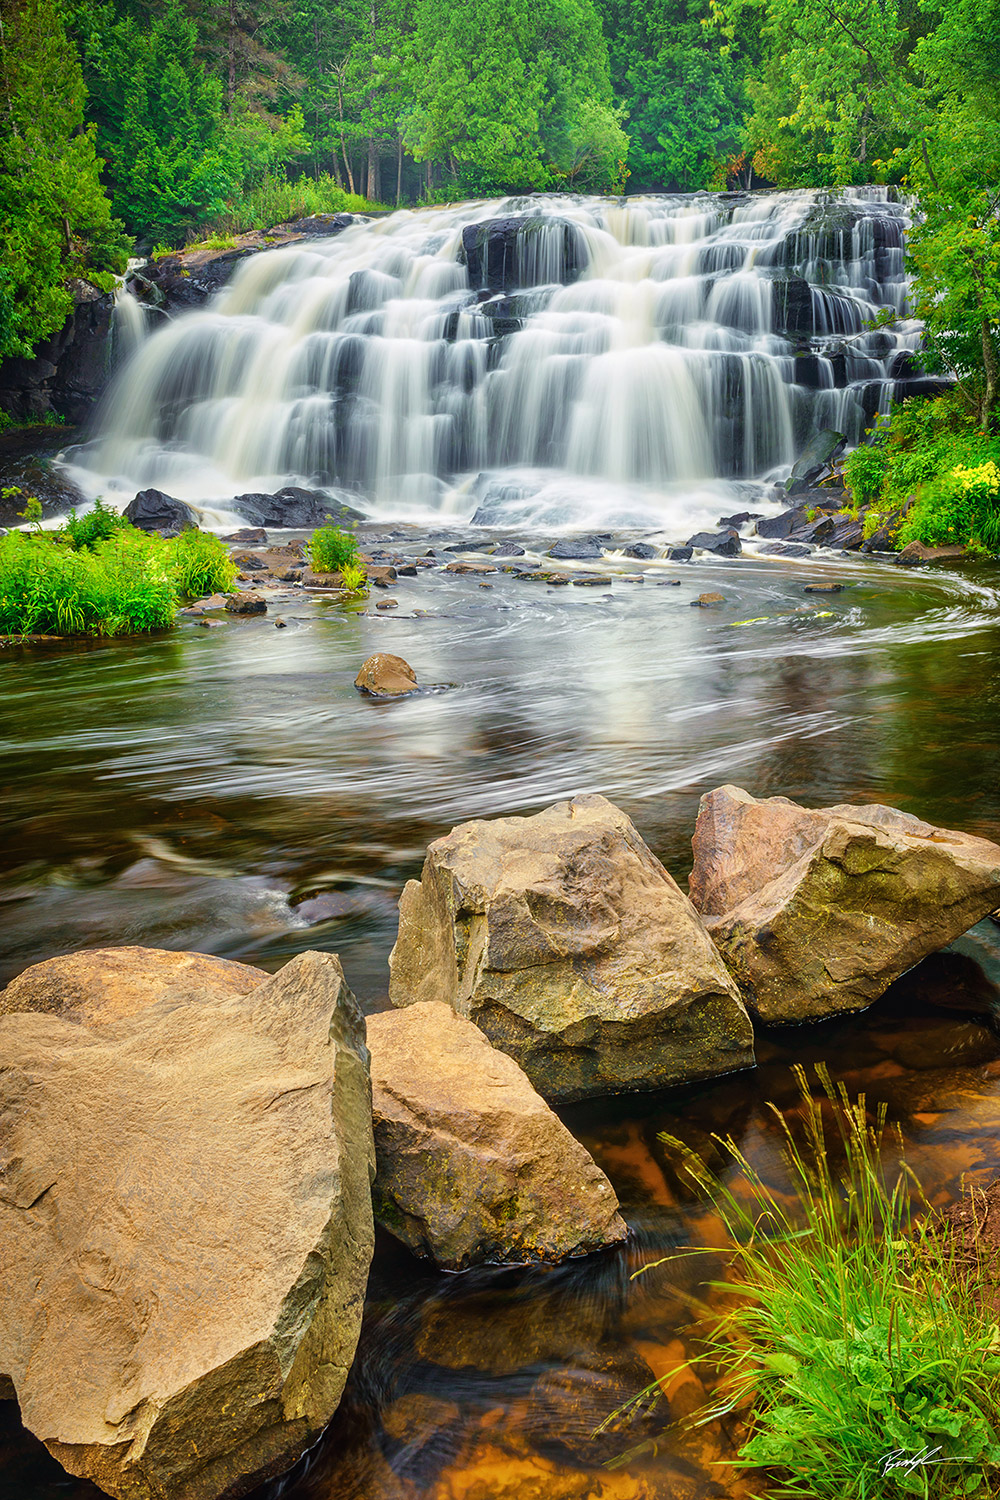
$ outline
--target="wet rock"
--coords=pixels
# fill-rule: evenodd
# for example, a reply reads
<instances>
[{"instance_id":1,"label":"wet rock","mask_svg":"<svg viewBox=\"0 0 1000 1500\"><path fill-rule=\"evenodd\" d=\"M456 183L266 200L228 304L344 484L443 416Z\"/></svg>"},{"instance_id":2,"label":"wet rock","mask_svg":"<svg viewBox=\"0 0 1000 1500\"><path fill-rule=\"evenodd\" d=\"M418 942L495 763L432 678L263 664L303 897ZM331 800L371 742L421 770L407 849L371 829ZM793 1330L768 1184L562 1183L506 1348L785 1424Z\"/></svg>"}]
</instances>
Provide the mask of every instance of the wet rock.
<instances>
[{"instance_id":1,"label":"wet rock","mask_svg":"<svg viewBox=\"0 0 1000 1500\"><path fill-rule=\"evenodd\" d=\"M662 1428L662 1415L655 1413L657 1391L653 1369L635 1350L608 1345L587 1351L586 1362L575 1362L567 1368L546 1370L533 1385L525 1434L543 1453L564 1461L568 1458L593 1467L618 1460L623 1452ZM654 1391L643 1401L638 1398L652 1386Z\"/></svg>"},{"instance_id":2,"label":"wet rock","mask_svg":"<svg viewBox=\"0 0 1000 1500\"><path fill-rule=\"evenodd\" d=\"M845 551L854 551L860 549L864 539L862 522L850 516L835 515L833 519L834 523L833 529L827 537L825 545L831 548L838 548Z\"/></svg>"},{"instance_id":3,"label":"wet rock","mask_svg":"<svg viewBox=\"0 0 1000 1500\"><path fill-rule=\"evenodd\" d=\"M401 657L388 653L375 653L364 662L355 680L355 688L371 697L386 698L404 696L417 690L418 685L416 675L408 663Z\"/></svg>"},{"instance_id":4,"label":"wet rock","mask_svg":"<svg viewBox=\"0 0 1000 1500\"><path fill-rule=\"evenodd\" d=\"M498 570L493 564L454 562L445 565L442 571L450 574L477 575L495 574Z\"/></svg>"},{"instance_id":5,"label":"wet rock","mask_svg":"<svg viewBox=\"0 0 1000 1500\"><path fill-rule=\"evenodd\" d=\"M799 557L808 556L813 551L812 547L804 543L782 542L769 542L759 548L759 555L764 556Z\"/></svg>"},{"instance_id":6,"label":"wet rock","mask_svg":"<svg viewBox=\"0 0 1000 1500\"><path fill-rule=\"evenodd\" d=\"M103 293L86 281L74 278L66 284L73 300L73 308L63 325L50 337L35 344L31 358L8 358L0 361L0 409L20 422L34 421L54 413L74 425L85 422L113 371L112 322L114 307L114 293Z\"/></svg>"},{"instance_id":7,"label":"wet rock","mask_svg":"<svg viewBox=\"0 0 1000 1500\"><path fill-rule=\"evenodd\" d=\"M137 493L124 511L125 518L140 529L149 531L178 530L197 525L196 512L188 505L155 489L149 489Z\"/></svg>"},{"instance_id":8,"label":"wet rock","mask_svg":"<svg viewBox=\"0 0 1000 1500\"><path fill-rule=\"evenodd\" d=\"M0 1016L27 1011L62 1017L79 1024L100 1025L130 1017L170 996L176 1004L210 1003L220 998L245 996L267 976L258 968L199 953L157 950L133 946L80 951L34 964L12 980L0 994Z\"/></svg>"},{"instance_id":9,"label":"wet rock","mask_svg":"<svg viewBox=\"0 0 1000 1500\"><path fill-rule=\"evenodd\" d=\"M657 587L680 587L680 579L669 578L671 579L662 579L657 581Z\"/></svg>"},{"instance_id":10,"label":"wet rock","mask_svg":"<svg viewBox=\"0 0 1000 1500\"><path fill-rule=\"evenodd\" d=\"M721 528L737 528L761 517L761 513L754 513L743 511L732 516L720 518L717 524Z\"/></svg>"},{"instance_id":11,"label":"wet rock","mask_svg":"<svg viewBox=\"0 0 1000 1500\"><path fill-rule=\"evenodd\" d=\"M247 519L256 527L289 528L316 527L331 523L341 525L355 523L363 519L362 514L337 498L318 490L310 490L295 486L286 486L273 494L259 493L246 493L229 502L229 508Z\"/></svg>"},{"instance_id":12,"label":"wet rock","mask_svg":"<svg viewBox=\"0 0 1000 1500\"><path fill-rule=\"evenodd\" d=\"M54 466L50 458L33 454L26 455L7 451L16 434L0 434L0 524L11 528L23 525L20 514L29 498L37 499L41 505L43 519L64 515L72 508L85 504L83 492Z\"/></svg>"},{"instance_id":13,"label":"wet rock","mask_svg":"<svg viewBox=\"0 0 1000 1500\"><path fill-rule=\"evenodd\" d=\"M829 466L831 460L846 444L845 435L832 429L823 429L811 439L792 469L785 490L790 496L799 494L817 480Z\"/></svg>"},{"instance_id":14,"label":"wet rock","mask_svg":"<svg viewBox=\"0 0 1000 1500\"><path fill-rule=\"evenodd\" d=\"M752 1010L766 1022L798 1022L868 1007L902 973L967 930L995 907L1000 886L1000 846L966 834L940 829L884 805L842 805L810 811L780 796L760 801L738 788L725 785L702 798L693 841L695 861L689 884L691 897Z\"/></svg>"},{"instance_id":15,"label":"wet rock","mask_svg":"<svg viewBox=\"0 0 1000 1500\"><path fill-rule=\"evenodd\" d=\"M640 560L650 560L658 556L658 549L649 543L640 542L631 544L624 548L624 556Z\"/></svg>"},{"instance_id":16,"label":"wet rock","mask_svg":"<svg viewBox=\"0 0 1000 1500\"><path fill-rule=\"evenodd\" d=\"M376 609L380 611L390 611L398 608L398 601L394 598L387 599L376 602Z\"/></svg>"},{"instance_id":17,"label":"wet rock","mask_svg":"<svg viewBox=\"0 0 1000 1500\"><path fill-rule=\"evenodd\" d=\"M493 549L491 555L495 557L520 557L525 555L525 549L513 542L507 541L501 543Z\"/></svg>"},{"instance_id":18,"label":"wet rock","mask_svg":"<svg viewBox=\"0 0 1000 1500\"><path fill-rule=\"evenodd\" d=\"M741 541L737 531L733 527L717 533L702 532L689 539L687 546L693 549L705 550L723 556L738 556L742 551Z\"/></svg>"},{"instance_id":19,"label":"wet rock","mask_svg":"<svg viewBox=\"0 0 1000 1500\"><path fill-rule=\"evenodd\" d=\"M291 581L300 580L305 588L340 590L343 585L342 575L339 571L325 572L318 572L309 567L297 567L287 570L293 574L292 579L285 579L281 581Z\"/></svg>"},{"instance_id":20,"label":"wet rock","mask_svg":"<svg viewBox=\"0 0 1000 1500\"><path fill-rule=\"evenodd\" d=\"M0 1102L5 1146L0 1211L7 1288L0 1310L0 1364L14 1386L24 1422L67 1470L122 1500L209 1500L242 1494L290 1464L321 1432L337 1407L357 1342L373 1238L369 1186L373 1167L364 1020L333 954L308 953L242 995L223 983L215 993L181 974L179 990L158 993L162 970L123 1003L120 983L86 992L82 1005L6 1014L0 1020L4 1081Z\"/></svg>"},{"instance_id":21,"label":"wet rock","mask_svg":"<svg viewBox=\"0 0 1000 1500\"><path fill-rule=\"evenodd\" d=\"M268 571L267 563L254 553L248 552L235 552L231 554L233 562L242 570L247 572Z\"/></svg>"},{"instance_id":22,"label":"wet rock","mask_svg":"<svg viewBox=\"0 0 1000 1500\"><path fill-rule=\"evenodd\" d=\"M725 596L717 592L709 592L699 595L697 599L691 601L692 607L711 607L725 602Z\"/></svg>"},{"instance_id":23,"label":"wet rock","mask_svg":"<svg viewBox=\"0 0 1000 1500\"><path fill-rule=\"evenodd\" d=\"M789 536L795 525L800 524L805 520L805 512L803 508L796 507L785 511L776 516L765 517L758 521L754 529L754 535L767 539L784 540Z\"/></svg>"},{"instance_id":24,"label":"wet rock","mask_svg":"<svg viewBox=\"0 0 1000 1500\"><path fill-rule=\"evenodd\" d=\"M967 555L967 547L960 545L935 547L926 545L917 540L913 540L900 550L897 559L901 562L913 560L924 562L954 560Z\"/></svg>"},{"instance_id":25,"label":"wet rock","mask_svg":"<svg viewBox=\"0 0 1000 1500\"><path fill-rule=\"evenodd\" d=\"M585 587L606 586L608 580L606 575L602 574L581 574L573 577L571 581L573 586L578 587Z\"/></svg>"},{"instance_id":26,"label":"wet rock","mask_svg":"<svg viewBox=\"0 0 1000 1500\"><path fill-rule=\"evenodd\" d=\"M828 545L835 529L835 524L832 518L828 516L822 516L814 519L794 528L789 535L791 541L804 543L813 546Z\"/></svg>"},{"instance_id":27,"label":"wet rock","mask_svg":"<svg viewBox=\"0 0 1000 1500\"><path fill-rule=\"evenodd\" d=\"M233 594L228 597L225 607L228 613L243 616L261 615L267 613L267 603L263 596L253 591L247 591Z\"/></svg>"},{"instance_id":28,"label":"wet rock","mask_svg":"<svg viewBox=\"0 0 1000 1500\"><path fill-rule=\"evenodd\" d=\"M472 1265L556 1261L618 1243L627 1233L611 1183L534 1089L514 1059L494 1049L480 1030L446 1004L426 1002L369 1018L377 1172L374 1194L376 1219L418 1255L429 1257L445 1269L462 1270Z\"/></svg>"},{"instance_id":29,"label":"wet rock","mask_svg":"<svg viewBox=\"0 0 1000 1500\"><path fill-rule=\"evenodd\" d=\"M909 507L908 504L886 514L881 524L861 546L860 550L866 553L896 553L898 536Z\"/></svg>"},{"instance_id":30,"label":"wet rock","mask_svg":"<svg viewBox=\"0 0 1000 1500\"><path fill-rule=\"evenodd\" d=\"M399 934L390 959L390 998L397 1007L423 1000L443 1001L474 1022L497 1047L513 1056L545 1099L564 1101L608 1093L659 1088L752 1065L752 1029L735 990L689 902L622 812L601 796L579 796L533 817L467 822L430 845L420 882L408 881L401 898Z\"/></svg>"},{"instance_id":31,"label":"wet rock","mask_svg":"<svg viewBox=\"0 0 1000 1500\"><path fill-rule=\"evenodd\" d=\"M693 554L693 548L690 546L675 546L667 548L667 556L668 560L676 562L682 562L689 561Z\"/></svg>"},{"instance_id":32,"label":"wet rock","mask_svg":"<svg viewBox=\"0 0 1000 1500\"><path fill-rule=\"evenodd\" d=\"M580 227L569 221L540 215L502 217L464 226L462 234L462 254L468 270L469 283L473 290L484 289L500 292L512 292L554 282L569 283L577 279L590 260Z\"/></svg>"},{"instance_id":33,"label":"wet rock","mask_svg":"<svg viewBox=\"0 0 1000 1500\"><path fill-rule=\"evenodd\" d=\"M230 544L252 545L256 543L266 544L268 540L266 531L261 527L242 528L221 539Z\"/></svg>"},{"instance_id":34,"label":"wet rock","mask_svg":"<svg viewBox=\"0 0 1000 1500\"><path fill-rule=\"evenodd\" d=\"M397 566L396 571L398 576L403 577L418 577L418 569L415 563L402 563Z\"/></svg>"},{"instance_id":35,"label":"wet rock","mask_svg":"<svg viewBox=\"0 0 1000 1500\"><path fill-rule=\"evenodd\" d=\"M548 551L547 555L559 560L597 560L602 558L608 538L594 536L587 538L567 538L557 541Z\"/></svg>"},{"instance_id":36,"label":"wet rock","mask_svg":"<svg viewBox=\"0 0 1000 1500\"><path fill-rule=\"evenodd\" d=\"M804 593L809 594L835 594L843 591L846 586L842 583L811 583L804 586Z\"/></svg>"}]
</instances>

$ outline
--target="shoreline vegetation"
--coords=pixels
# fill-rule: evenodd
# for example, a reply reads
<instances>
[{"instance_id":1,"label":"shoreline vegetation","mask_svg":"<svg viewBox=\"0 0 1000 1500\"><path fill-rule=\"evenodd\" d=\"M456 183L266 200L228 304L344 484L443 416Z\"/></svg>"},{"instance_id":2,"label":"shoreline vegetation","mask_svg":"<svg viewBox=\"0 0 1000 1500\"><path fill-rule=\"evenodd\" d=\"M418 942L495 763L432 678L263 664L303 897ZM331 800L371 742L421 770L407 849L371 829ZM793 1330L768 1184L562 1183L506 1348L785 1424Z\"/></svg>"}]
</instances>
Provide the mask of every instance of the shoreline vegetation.
<instances>
[{"instance_id":1,"label":"shoreline vegetation","mask_svg":"<svg viewBox=\"0 0 1000 1500\"><path fill-rule=\"evenodd\" d=\"M888 1127L886 1107L870 1110L863 1095L853 1101L820 1064L816 1098L804 1067L795 1067L800 1107L789 1116L772 1104L791 1192L766 1181L731 1138L713 1137L716 1153L737 1173L720 1172L678 1139L660 1136L696 1195L710 1203L727 1238L726 1245L689 1249L647 1264L637 1276L700 1253L723 1260L724 1278L707 1284L698 1310L708 1329L692 1367L704 1376L709 1398L686 1421L691 1429L734 1420L741 1435L736 1466L753 1474L769 1500L899 1500L908 1495L933 1500L1000 1494L1000 1359L994 1301L1000 1280L997 1249L963 1233L967 1192L955 1216L934 1211L905 1157L901 1133ZM660 1394L655 1384L629 1404L633 1408ZM628 1413L624 1407L608 1418L608 1426Z\"/></svg>"}]
</instances>

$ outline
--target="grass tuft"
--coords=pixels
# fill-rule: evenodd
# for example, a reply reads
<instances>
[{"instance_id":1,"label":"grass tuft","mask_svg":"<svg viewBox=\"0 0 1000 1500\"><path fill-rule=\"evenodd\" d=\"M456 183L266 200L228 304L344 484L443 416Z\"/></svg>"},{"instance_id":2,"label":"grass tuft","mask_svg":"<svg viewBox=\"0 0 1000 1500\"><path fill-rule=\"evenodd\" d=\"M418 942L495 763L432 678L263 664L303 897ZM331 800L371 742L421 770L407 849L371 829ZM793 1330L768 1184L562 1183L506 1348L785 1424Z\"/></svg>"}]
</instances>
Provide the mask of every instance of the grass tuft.
<instances>
[{"instance_id":1,"label":"grass tuft","mask_svg":"<svg viewBox=\"0 0 1000 1500\"><path fill-rule=\"evenodd\" d=\"M766 1474L769 1500L952 1500L958 1496L1000 1496L1000 1334L966 1267L959 1265L949 1237L942 1233L904 1161L891 1178L884 1169L885 1108L870 1123L863 1095L855 1103L820 1070L828 1098L820 1103L811 1098L804 1070L799 1069L803 1129L799 1136L775 1108L795 1192L792 1201L778 1196L731 1140L721 1142L741 1170L731 1186L718 1179L677 1140L662 1138L684 1154L686 1172L717 1209L731 1239L728 1279L713 1288L725 1305L706 1341L705 1361L721 1375L710 1404L695 1417L699 1426L737 1413L747 1426L738 1465ZM825 1128L824 1112L833 1114L834 1130Z\"/></svg>"},{"instance_id":2,"label":"grass tuft","mask_svg":"<svg viewBox=\"0 0 1000 1500\"><path fill-rule=\"evenodd\" d=\"M335 572L349 566L356 566L358 549L356 537L352 533L341 530L333 526L323 526L314 532L309 543L309 553L313 569L318 572Z\"/></svg>"}]
</instances>

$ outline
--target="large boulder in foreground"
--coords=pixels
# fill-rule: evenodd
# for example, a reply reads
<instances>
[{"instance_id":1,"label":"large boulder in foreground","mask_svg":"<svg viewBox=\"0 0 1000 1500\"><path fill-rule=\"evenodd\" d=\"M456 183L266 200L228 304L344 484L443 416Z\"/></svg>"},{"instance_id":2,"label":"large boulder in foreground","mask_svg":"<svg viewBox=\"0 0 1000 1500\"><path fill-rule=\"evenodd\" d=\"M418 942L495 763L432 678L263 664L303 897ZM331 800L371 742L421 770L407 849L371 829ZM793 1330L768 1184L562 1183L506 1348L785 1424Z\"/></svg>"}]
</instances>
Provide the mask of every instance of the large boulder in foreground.
<instances>
[{"instance_id":1,"label":"large boulder in foreground","mask_svg":"<svg viewBox=\"0 0 1000 1500\"><path fill-rule=\"evenodd\" d=\"M224 996L240 997L248 994L267 977L264 972L251 966L196 952L159 950L137 947L82 950L35 964L20 974L0 993L0 1016L28 1010L60 1016L78 1024L102 1026L135 1014L158 1001L169 999L173 1004L214 1003Z\"/></svg>"},{"instance_id":2,"label":"large boulder in foreground","mask_svg":"<svg viewBox=\"0 0 1000 1500\"><path fill-rule=\"evenodd\" d=\"M377 1170L374 1192L376 1218L410 1249L455 1272L477 1264L555 1261L599 1249L622 1240L627 1234L610 1181L543 1100L513 1059L494 1049L476 1026L442 1003L424 1002L368 1019Z\"/></svg>"},{"instance_id":3,"label":"large boulder in foreground","mask_svg":"<svg viewBox=\"0 0 1000 1500\"><path fill-rule=\"evenodd\" d=\"M633 1090L652 1090L753 1065L752 1029L736 988L689 901L643 841L627 816L601 796L579 796L531 817L468 822L429 845L421 880L408 882L401 897L399 935L390 960L390 998L397 1007L425 1000L442 1001L473 1021L495 1046L513 1056L545 1099L563 1101Z\"/></svg>"},{"instance_id":4,"label":"large boulder in foreground","mask_svg":"<svg viewBox=\"0 0 1000 1500\"><path fill-rule=\"evenodd\" d=\"M702 798L693 841L695 860L689 884L691 896L752 1010L768 1023L802 1022L867 1007L901 974L966 931L996 907L1000 898L1000 846L966 834L940 829L884 805L841 805L810 811L780 796L759 801L736 786L723 786Z\"/></svg>"},{"instance_id":5,"label":"large boulder in foreground","mask_svg":"<svg viewBox=\"0 0 1000 1500\"><path fill-rule=\"evenodd\" d=\"M337 1406L356 1347L373 1240L370 1189L373 1160L364 1022L335 956L308 952L246 991L222 977L213 995L194 965L158 994L162 971L145 986L109 982L104 1013L95 987L74 1007L52 968L54 1001L0 1016L0 1244L0 1371L13 1381L24 1423L68 1470L127 1500L210 1500L241 1495L290 1464L321 1432Z\"/></svg>"}]
</instances>

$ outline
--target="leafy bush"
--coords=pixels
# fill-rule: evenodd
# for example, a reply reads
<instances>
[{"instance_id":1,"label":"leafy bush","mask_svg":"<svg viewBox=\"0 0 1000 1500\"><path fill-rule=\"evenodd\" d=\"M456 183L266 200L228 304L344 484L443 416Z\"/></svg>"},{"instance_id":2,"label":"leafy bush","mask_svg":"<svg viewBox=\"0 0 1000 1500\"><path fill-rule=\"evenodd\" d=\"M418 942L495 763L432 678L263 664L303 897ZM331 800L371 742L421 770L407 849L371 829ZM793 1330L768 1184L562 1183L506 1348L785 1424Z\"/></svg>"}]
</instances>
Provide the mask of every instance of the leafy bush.
<instances>
[{"instance_id":1,"label":"leafy bush","mask_svg":"<svg viewBox=\"0 0 1000 1500\"><path fill-rule=\"evenodd\" d=\"M344 191L332 176L326 175L312 179L303 177L293 183L280 176L268 176L260 185L233 199L224 210L212 219L209 228L211 233L221 237L237 235L256 229L266 229L283 222L316 214L345 212L362 213L379 206L358 195Z\"/></svg>"},{"instance_id":2,"label":"leafy bush","mask_svg":"<svg viewBox=\"0 0 1000 1500\"><path fill-rule=\"evenodd\" d=\"M906 518L901 534L903 543L914 538L930 545L969 543L989 551L1000 551L1000 469L992 459L973 467L958 464L927 486Z\"/></svg>"},{"instance_id":3,"label":"leafy bush","mask_svg":"<svg viewBox=\"0 0 1000 1500\"><path fill-rule=\"evenodd\" d=\"M193 598L230 589L238 571L221 539L211 534L192 528L185 531L168 543L171 571L180 595Z\"/></svg>"},{"instance_id":4,"label":"leafy bush","mask_svg":"<svg viewBox=\"0 0 1000 1500\"><path fill-rule=\"evenodd\" d=\"M794 1203L767 1184L731 1141L721 1142L745 1175L731 1187L713 1177L700 1159L685 1152L688 1173L713 1201L734 1244L729 1279L716 1287L729 1303L708 1343L707 1359L723 1376L710 1406L697 1417L703 1423L738 1410L749 1426L739 1462L770 1473L774 1500L893 1500L910 1495L936 1500L1000 1493L1000 1445L996 1424L1000 1390L1000 1344L989 1307L977 1302L967 1267L959 1267L945 1237L915 1211L910 1197L916 1183L904 1163L891 1183L881 1162L886 1109L869 1125L863 1098L854 1104L821 1073L837 1124L831 1139L824 1130L823 1107L810 1097L804 1071L799 1069L805 1141L800 1141L776 1109L795 1192ZM831 1162L838 1156L844 1165L836 1175Z\"/></svg>"},{"instance_id":5,"label":"leafy bush","mask_svg":"<svg viewBox=\"0 0 1000 1500\"><path fill-rule=\"evenodd\" d=\"M872 444L859 446L848 455L843 466L844 477L855 504L869 504L880 498L888 470L888 455L883 444L877 440Z\"/></svg>"},{"instance_id":6,"label":"leafy bush","mask_svg":"<svg viewBox=\"0 0 1000 1500\"><path fill-rule=\"evenodd\" d=\"M354 564L357 556L357 541L354 535L332 526L320 527L314 532L309 545L309 552L313 568L319 572L341 571L345 566Z\"/></svg>"},{"instance_id":7,"label":"leafy bush","mask_svg":"<svg viewBox=\"0 0 1000 1500\"><path fill-rule=\"evenodd\" d=\"M88 547L73 549L52 533L27 534L16 530L0 540L0 634L119 635L162 629L173 623L178 600L164 541L130 526Z\"/></svg>"},{"instance_id":8,"label":"leafy bush","mask_svg":"<svg viewBox=\"0 0 1000 1500\"><path fill-rule=\"evenodd\" d=\"M122 515L104 504L98 496L92 510L78 518L75 509L71 510L62 530L73 549L92 548L99 541L106 540L117 532L131 527L131 523Z\"/></svg>"},{"instance_id":9,"label":"leafy bush","mask_svg":"<svg viewBox=\"0 0 1000 1500\"><path fill-rule=\"evenodd\" d=\"M367 583L367 575L365 569L359 565L346 562L341 569L342 583L344 590L353 594L360 593L364 590Z\"/></svg>"}]
</instances>

